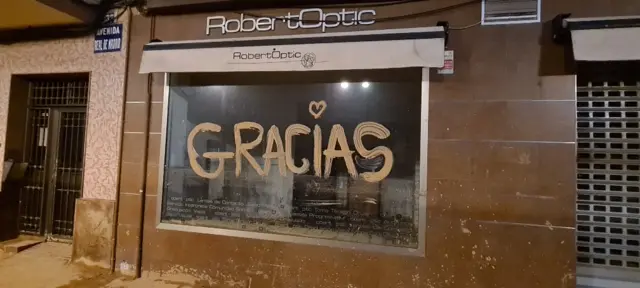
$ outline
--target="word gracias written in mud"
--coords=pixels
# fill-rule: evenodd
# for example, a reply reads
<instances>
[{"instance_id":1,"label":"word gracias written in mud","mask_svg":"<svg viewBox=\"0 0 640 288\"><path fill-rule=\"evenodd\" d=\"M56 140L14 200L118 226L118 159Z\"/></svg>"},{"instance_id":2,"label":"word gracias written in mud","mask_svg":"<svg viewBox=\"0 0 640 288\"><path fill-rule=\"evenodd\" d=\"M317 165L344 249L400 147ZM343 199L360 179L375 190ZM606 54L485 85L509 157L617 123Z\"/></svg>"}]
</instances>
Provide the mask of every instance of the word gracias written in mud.
<instances>
[{"instance_id":1,"label":"word gracias written in mud","mask_svg":"<svg viewBox=\"0 0 640 288\"><path fill-rule=\"evenodd\" d=\"M263 141L264 129L260 124L253 122L241 122L234 125L234 132L235 152L205 152L201 157L219 160L219 166L212 172L206 172L196 160L200 155L195 151L194 140L196 135L207 132L212 133L218 133L222 131L222 127L213 123L202 123L193 128L188 137L188 153L190 166L197 175L204 178L215 179L223 172L225 159L235 159L235 176L240 176L242 167L241 162L243 157L259 175L264 176L269 174L272 161L277 161L279 172L283 176L287 175L287 170L295 174L305 174L310 170L311 162L303 157L301 166L295 165L292 153L292 145L294 136L298 136L311 134L311 128L302 124L291 124L286 128L283 141L278 127L274 125L269 128L266 138L266 150L262 157L264 158L264 167L260 167L256 160L249 152ZM328 178L330 176L333 160L337 158L344 159L349 174L354 179L360 177L369 182L378 182L386 178L391 171L393 164L393 153L388 147L380 146L370 149L364 147L362 139L366 136L372 136L381 139L386 139L391 135L389 130L381 124L374 122L362 122L354 129L353 140L355 150L363 159L373 159L379 157L384 157L384 163L378 172L365 172L358 174L353 158L354 151L349 150L349 144L343 127L338 124L332 126L326 150L322 151L322 132L319 125L315 125L313 129L313 169L315 176ZM309 112L315 119L319 119L328 106L325 101L312 101L309 105ZM241 136L241 130L252 130L257 131L258 135L253 141L245 143ZM324 154L324 176L322 172L322 158Z\"/></svg>"}]
</instances>

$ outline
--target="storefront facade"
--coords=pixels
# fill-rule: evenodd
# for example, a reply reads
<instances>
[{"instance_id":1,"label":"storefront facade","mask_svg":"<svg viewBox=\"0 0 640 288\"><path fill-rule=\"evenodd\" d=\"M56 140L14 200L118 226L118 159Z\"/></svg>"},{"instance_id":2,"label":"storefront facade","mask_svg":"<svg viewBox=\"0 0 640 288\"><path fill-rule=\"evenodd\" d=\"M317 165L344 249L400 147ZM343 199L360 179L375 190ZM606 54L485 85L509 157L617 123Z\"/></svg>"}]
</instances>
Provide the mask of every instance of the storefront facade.
<instances>
[{"instance_id":1,"label":"storefront facade","mask_svg":"<svg viewBox=\"0 0 640 288\"><path fill-rule=\"evenodd\" d=\"M1 203L3 208L2 241L10 240L19 234L41 236L47 239L74 243L74 259L87 264L110 268L113 250L113 237L118 178L127 54L129 13L115 13L119 18L103 28L117 30L119 49L100 54L96 45L98 37L91 33L83 37L43 41L33 41L0 46L0 150L5 160L5 167L12 167L11 173L19 169L20 163L26 163L24 177L19 179L21 185L3 185ZM8 166L6 160L13 162L13 166Z\"/></svg>"},{"instance_id":2,"label":"storefront facade","mask_svg":"<svg viewBox=\"0 0 640 288\"><path fill-rule=\"evenodd\" d=\"M576 212L577 86L575 61L565 47L554 43L549 23L537 24L481 26L457 29L480 20L480 5L474 3L446 10L444 1L352 8L308 8L302 12L336 18L343 23L279 21L281 15L300 15L301 9L260 10L242 14L227 12L155 16L132 16L118 207L115 266L122 274L173 274L191 279L195 284L219 287L576 287ZM541 16L546 20L564 12L576 17L628 15L640 9L633 0L611 4L600 1L544 1ZM451 76L436 73L445 63L445 50L455 51L455 71ZM413 17L398 16L436 9L442 11ZM436 25L437 21L448 21L452 29Z\"/></svg>"}]
</instances>

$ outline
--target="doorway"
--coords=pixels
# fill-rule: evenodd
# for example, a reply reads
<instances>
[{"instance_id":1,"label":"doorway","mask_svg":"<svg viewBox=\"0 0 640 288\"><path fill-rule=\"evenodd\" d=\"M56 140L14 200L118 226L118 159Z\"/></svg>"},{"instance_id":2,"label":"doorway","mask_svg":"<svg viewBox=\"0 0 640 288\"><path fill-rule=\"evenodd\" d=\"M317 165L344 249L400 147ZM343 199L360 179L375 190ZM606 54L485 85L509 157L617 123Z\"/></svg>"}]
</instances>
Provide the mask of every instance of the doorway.
<instances>
[{"instance_id":1,"label":"doorway","mask_svg":"<svg viewBox=\"0 0 640 288\"><path fill-rule=\"evenodd\" d=\"M640 62L594 62L592 63L578 63L577 110L578 145L577 150L577 228L577 272L579 276L633 282L636 288L640 278L640 120L639 114L640 98ZM608 284L604 287L623 287Z\"/></svg>"},{"instance_id":2,"label":"doorway","mask_svg":"<svg viewBox=\"0 0 640 288\"><path fill-rule=\"evenodd\" d=\"M86 118L89 79L88 75L73 75L59 75L43 77L26 77L28 105L27 104L25 135L23 143L23 158L28 164L24 186L20 189L18 226L21 234L43 235L49 240L70 240L73 235L75 200L82 196Z\"/></svg>"}]
</instances>

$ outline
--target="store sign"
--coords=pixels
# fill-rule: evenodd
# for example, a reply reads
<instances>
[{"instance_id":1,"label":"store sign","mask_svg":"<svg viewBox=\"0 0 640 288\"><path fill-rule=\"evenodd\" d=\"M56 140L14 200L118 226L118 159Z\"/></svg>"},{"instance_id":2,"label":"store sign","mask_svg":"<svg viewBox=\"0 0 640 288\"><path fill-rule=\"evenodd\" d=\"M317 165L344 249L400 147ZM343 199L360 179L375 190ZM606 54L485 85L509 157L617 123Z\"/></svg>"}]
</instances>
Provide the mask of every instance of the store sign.
<instances>
[{"instance_id":1,"label":"store sign","mask_svg":"<svg viewBox=\"0 0 640 288\"><path fill-rule=\"evenodd\" d=\"M114 52L121 51L122 47L123 31L123 24L113 24L101 28L97 31L95 35L94 46L94 53L99 53Z\"/></svg>"},{"instance_id":2,"label":"store sign","mask_svg":"<svg viewBox=\"0 0 640 288\"><path fill-rule=\"evenodd\" d=\"M281 63L299 62L301 66L308 69L313 68L316 62L316 54L309 52L302 52L294 50L281 50L274 48L267 52L242 52L236 51L232 52L232 60L228 64L244 64L249 63L253 64L260 63L270 64Z\"/></svg>"},{"instance_id":3,"label":"store sign","mask_svg":"<svg viewBox=\"0 0 640 288\"><path fill-rule=\"evenodd\" d=\"M326 12L320 8L310 8L301 10L296 15L289 12L286 16L272 17L260 17L256 18L242 14L236 19L228 19L224 16L213 16L207 17L206 30L206 35L210 35L218 31L222 34L244 32L256 32L274 31L280 26L286 26L289 30L306 29L321 29L322 33L332 28L362 25L371 25L375 23L376 10L353 10L343 9L337 12ZM304 18L304 22L299 20Z\"/></svg>"}]
</instances>

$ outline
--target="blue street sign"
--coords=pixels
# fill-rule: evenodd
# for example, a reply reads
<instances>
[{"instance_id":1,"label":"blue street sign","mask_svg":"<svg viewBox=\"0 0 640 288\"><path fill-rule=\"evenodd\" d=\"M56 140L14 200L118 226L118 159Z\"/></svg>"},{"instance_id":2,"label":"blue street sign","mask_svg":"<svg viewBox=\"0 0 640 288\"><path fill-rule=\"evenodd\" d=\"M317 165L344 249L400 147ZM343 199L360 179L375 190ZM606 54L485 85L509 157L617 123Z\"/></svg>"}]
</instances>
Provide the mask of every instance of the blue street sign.
<instances>
[{"instance_id":1,"label":"blue street sign","mask_svg":"<svg viewBox=\"0 0 640 288\"><path fill-rule=\"evenodd\" d=\"M123 43L122 44L123 36L123 24L114 24L112 25L105 26L97 30L95 35L94 48L94 53L99 53L114 52L121 51Z\"/></svg>"}]
</instances>

